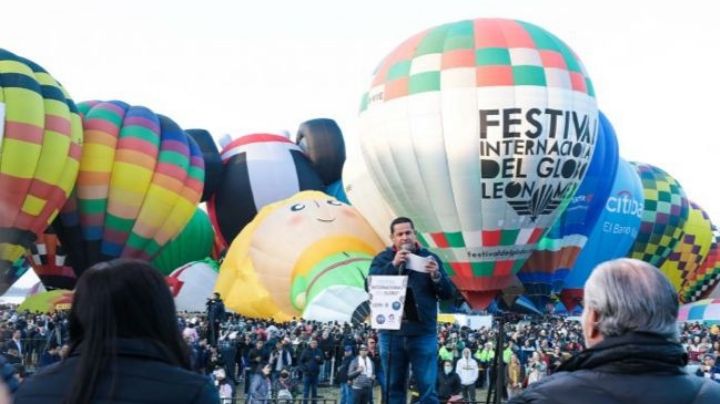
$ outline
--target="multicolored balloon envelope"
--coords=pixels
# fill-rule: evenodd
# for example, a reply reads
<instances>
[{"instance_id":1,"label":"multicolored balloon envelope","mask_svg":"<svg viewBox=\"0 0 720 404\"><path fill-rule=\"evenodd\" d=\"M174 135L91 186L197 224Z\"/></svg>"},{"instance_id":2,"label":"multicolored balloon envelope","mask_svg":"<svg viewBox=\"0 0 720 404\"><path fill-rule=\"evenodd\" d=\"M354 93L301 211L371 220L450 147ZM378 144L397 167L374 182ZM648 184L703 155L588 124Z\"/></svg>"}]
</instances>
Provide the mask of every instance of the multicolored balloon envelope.
<instances>
[{"instance_id":1,"label":"multicolored balloon envelope","mask_svg":"<svg viewBox=\"0 0 720 404\"><path fill-rule=\"evenodd\" d=\"M25 257L22 257L14 262L12 266L2 274L2 278L0 281L4 284L11 285L7 291L11 290L13 284L25 274L30 267L29 263Z\"/></svg>"},{"instance_id":2,"label":"multicolored balloon envelope","mask_svg":"<svg viewBox=\"0 0 720 404\"><path fill-rule=\"evenodd\" d=\"M82 114L85 140L77 183L74 192L54 226L59 237L68 252L77 275L95 263L118 257L124 257L151 260L165 244L179 233L194 214L203 191L204 165L199 147L175 122L144 107L130 105L120 101L101 102L93 101L79 105Z\"/></svg>"},{"instance_id":3,"label":"multicolored balloon envelope","mask_svg":"<svg viewBox=\"0 0 720 404\"><path fill-rule=\"evenodd\" d=\"M218 275L218 263L211 259L207 259L200 261L190 262L174 270L170 275L165 278L171 289L175 302L176 310L180 311L199 312L203 312L207 309L206 304L207 300L212 294Z\"/></svg>"},{"instance_id":4,"label":"multicolored balloon envelope","mask_svg":"<svg viewBox=\"0 0 720 404\"><path fill-rule=\"evenodd\" d=\"M359 137L364 157L374 182L395 213L414 219L422 241L450 265L449 275L472 307L486 307L499 291L507 287L544 234L574 194L587 172L597 137L598 113L592 84L580 60L564 42L542 28L521 21L497 19L475 19L446 24L416 34L400 45L381 62L362 101Z\"/></svg>"},{"instance_id":5,"label":"multicolored balloon envelope","mask_svg":"<svg viewBox=\"0 0 720 404\"><path fill-rule=\"evenodd\" d=\"M706 258L696 271L688 276L686 287L682 291L681 299L688 302L692 302L707 298L720 282L720 231L717 227L712 225L713 239L710 249Z\"/></svg>"},{"instance_id":6,"label":"multicolored balloon envelope","mask_svg":"<svg viewBox=\"0 0 720 404\"><path fill-rule=\"evenodd\" d=\"M586 281L595 267L605 261L626 256L635 241L642 220L644 201L642 184L634 166L620 158L610 195L605 201L604 208L584 246L576 260L573 268L565 279L564 288L560 295L560 299L568 310L572 311L583 300L583 289Z\"/></svg>"},{"instance_id":7,"label":"multicolored balloon envelope","mask_svg":"<svg viewBox=\"0 0 720 404\"><path fill-rule=\"evenodd\" d=\"M679 309L678 317L678 321L683 322L693 321L718 324L720 321L720 299L704 299L696 302L682 305Z\"/></svg>"},{"instance_id":8,"label":"multicolored balloon envelope","mask_svg":"<svg viewBox=\"0 0 720 404\"><path fill-rule=\"evenodd\" d=\"M255 318L272 318L277 321L287 321L299 316L317 321L362 321L369 312L365 282L372 259L385 245L357 210L320 192L305 190L286 200L266 205L233 242L221 267L215 290L220 293L228 308L242 315Z\"/></svg>"},{"instance_id":9,"label":"multicolored balloon envelope","mask_svg":"<svg viewBox=\"0 0 720 404\"><path fill-rule=\"evenodd\" d=\"M619 157L617 140L614 130L604 114L600 113L600 128L599 135L590 165L580 187L566 208L538 244L517 275L525 289L525 295L539 308L545 307L552 295L561 291L565 279L573 268L579 254L587 242L588 238L604 208L609 197L617 169Z\"/></svg>"},{"instance_id":10,"label":"multicolored balloon envelope","mask_svg":"<svg viewBox=\"0 0 720 404\"><path fill-rule=\"evenodd\" d=\"M73 291L58 289L56 290L48 291L30 295L17 307L17 312L44 313L52 313L58 311L65 311L70 310L74 296Z\"/></svg>"},{"instance_id":11,"label":"multicolored balloon envelope","mask_svg":"<svg viewBox=\"0 0 720 404\"><path fill-rule=\"evenodd\" d=\"M690 200L688 217L682 228L682 235L672 251L660 268L669 280L677 292L681 301L686 302L685 297L690 286L688 282L695 277L695 273L701 266L707 256L714 239L712 229L712 225L707 213L696 204Z\"/></svg>"},{"instance_id":12,"label":"multicolored balloon envelope","mask_svg":"<svg viewBox=\"0 0 720 404\"><path fill-rule=\"evenodd\" d=\"M680 239L683 227L688 217L689 204L684 191L678 181L661 169L648 164L640 163L632 163L635 167L643 184L644 196L643 220L638 234L629 256L649 263L659 268L674 249L675 245Z\"/></svg>"},{"instance_id":13,"label":"multicolored balloon envelope","mask_svg":"<svg viewBox=\"0 0 720 404\"><path fill-rule=\"evenodd\" d=\"M152 260L152 264L166 276L178 268L190 262L202 260L211 256L213 248L213 244L215 236L209 217L202 209L197 208L191 219L179 234L164 246L158 255Z\"/></svg>"},{"instance_id":14,"label":"multicolored balloon envelope","mask_svg":"<svg viewBox=\"0 0 720 404\"><path fill-rule=\"evenodd\" d=\"M76 275L67 257L67 253L60 243L52 227L49 227L41 237L32 245L27 258L36 274L39 278L46 290L50 290L61 289L70 290L74 289L77 279Z\"/></svg>"},{"instance_id":15,"label":"multicolored balloon envelope","mask_svg":"<svg viewBox=\"0 0 720 404\"><path fill-rule=\"evenodd\" d=\"M63 87L41 67L30 61L0 48L0 295L11 286L3 281L11 270L14 262L21 258L52 221L66 201L76 179L82 147L83 132L77 108Z\"/></svg>"}]
</instances>

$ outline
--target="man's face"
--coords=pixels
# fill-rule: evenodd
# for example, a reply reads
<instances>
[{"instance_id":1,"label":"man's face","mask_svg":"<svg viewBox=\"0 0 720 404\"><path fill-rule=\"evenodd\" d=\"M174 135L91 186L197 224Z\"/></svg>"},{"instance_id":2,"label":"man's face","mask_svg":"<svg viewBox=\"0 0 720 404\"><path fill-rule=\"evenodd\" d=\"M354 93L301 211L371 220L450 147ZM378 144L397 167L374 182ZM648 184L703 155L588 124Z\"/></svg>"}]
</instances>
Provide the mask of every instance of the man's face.
<instances>
[{"instance_id":1,"label":"man's face","mask_svg":"<svg viewBox=\"0 0 720 404\"><path fill-rule=\"evenodd\" d=\"M410 223L405 222L405 223L394 224L392 235L391 233L391 238L393 245L396 249L401 249L403 245L408 244L416 245L417 240L415 231Z\"/></svg>"},{"instance_id":2,"label":"man's face","mask_svg":"<svg viewBox=\"0 0 720 404\"><path fill-rule=\"evenodd\" d=\"M312 340L310 343L310 347L314 349L317 348L317 344L318 345L316 340Z\"/></svg>"},{"instance_id":3,"label":"man's face","mask_svg":"<svg viewBox=\"0 0 720 404\"><path fill-rule=\"evenodd\" d=\"M14 331L13 335L13 339L19 340L21 337L21 332L19 330L15 330L17 331Z\"/></svg>"}]
</instances>

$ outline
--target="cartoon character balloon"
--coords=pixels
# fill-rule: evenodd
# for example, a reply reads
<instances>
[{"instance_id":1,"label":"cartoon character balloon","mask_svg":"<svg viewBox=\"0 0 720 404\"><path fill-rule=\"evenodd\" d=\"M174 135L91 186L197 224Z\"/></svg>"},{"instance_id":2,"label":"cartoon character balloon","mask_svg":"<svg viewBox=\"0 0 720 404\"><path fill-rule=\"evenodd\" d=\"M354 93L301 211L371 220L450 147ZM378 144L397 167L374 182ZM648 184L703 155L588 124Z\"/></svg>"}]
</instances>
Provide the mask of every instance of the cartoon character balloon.
<instances>
[{"instance_id":1,"label":"cartoon character balloon","mask_svg":"<svg viewBox=\"0 0 720 404\"><path fill-rule=\"evenodd\" d=\"M598 113L592 83L579 58L564 42L538 26L521 21L498 19L475 19L446 24L420 32L402 43L380 63L361 105L359 137L364 157L374 181L387 202L397 214L410 217L415 221L421 242L435 251L450 267L450 276L472 307L486 307L499 291L507 287L544 234L574 194L585 175L593 152L598 130Z\"/></svg>"},{"instance_id":2,"label":"cartoon character balloon","mask_svg":"<svg viewBox=\"0 0 720 404\"><path fill-rule=\"evenodd\" d=\"M603 210L564 283L564 288L560 295L560 299L568 310L572 311L583 299L583 289L586 281L595 267L605 261L626 256L637 237L643 215L644 198L642 184L634 166L620 158L610 195L605 201Z\"/></svg>"},{"instance_id":3,"label":"cartoon character balloon","mask_svg":"<svg viewBox=\"0 0 720 404\"><path fill-rule=\"evenodd\" d=\"M81 104L85 141L76 188L71 199L64 208L59 221L54 224L55 230L69 254L73 266L78 276L88 267L98 262L118 257L124 257L151 260L167 242L179 233L195 212L203 190L204 166L200 149L192 138L185 134L175 122L144 107L130 105L120 101L100 102L94 101Z\"/></svg>"},{"instance_id":4,"label":"cartoon character balloon","mask_svg":"<svg viewBox=\"0 0 720 404\"><path fill-rule=\"evenodd\" d=\"M320 192L304 190L290 198L264 207L233 242L221 267L216 287L227 307L242 315L257 318L272 318L278 321L286 321L298 316L319 321L360 321L369 313L368 298L364 285L373 256L384 248L382 241L356 209Z\"/></svg>"},{"instance_id":5,"label":"cartoon character balloon","mask_svg":"<svg viewBox=\"0 0 720 404\"><path fill-rule=\"evenodd\" d=\"M35 240L53 220L67 199L78 174L78 164L82 148L83 132L77 108L63 87L45 70L33 62L0 48L0 279L4 278L12 268L13 263L23 256ZM11 285L0 281L0 294Z\"/></svg>"},{"instance_id":6,"label":"cartoon character balloon","mask_svg":"<svg viewBox=\"0 0 720 404\"><path fill-rule=\"evenodd\" d=\"M287 134L273 133L253 133L245 134L225 144L219 153L210 132L195 129L188 131L200 145L206 162L213 170L203 193L203 201L208 201L208 212L218 236L218 246L220 250L225 249L262 207L270 203L285 199L302 190L321 190L346 202L341 176L345 158L345 147L342 133L335 121L325 118L317 118L300 124L295 144Z\"/></svg>"},{"instance_id":7,"label":"cartoon character balloon","mask_svg":"<svg viewBox=\"0 0 720 404\"><path fill-rule=\"evenodd\" d=\"M614 130L604 114L600 113L600 128L599 135L589 168L576 194L548 232L543 236L535 250L524 264L517 276L522 282L525 289L525 295L539 308L545 307L552 295L561 291L565 279L573 268L579 254L588 241L588 237L602 212L610 193L617 169L619 156L617 139Z\"/></svg>"}]
</instances>

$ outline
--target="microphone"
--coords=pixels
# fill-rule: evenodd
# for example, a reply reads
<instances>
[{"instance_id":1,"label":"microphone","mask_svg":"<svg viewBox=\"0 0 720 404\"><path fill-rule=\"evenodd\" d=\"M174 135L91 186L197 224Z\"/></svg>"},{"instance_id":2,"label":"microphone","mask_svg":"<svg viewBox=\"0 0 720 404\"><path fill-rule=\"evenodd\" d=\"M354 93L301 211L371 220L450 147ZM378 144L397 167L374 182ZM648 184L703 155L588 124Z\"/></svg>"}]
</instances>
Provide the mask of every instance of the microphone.
<instances>
[{"instance_id":1,"label":"microphone","mask_svg":"<svg viewBox=\"0 0 720 404\"><path fill-rule=\"evenodd\" d=\"M401 244L401 250L411 251L410 252L414 251L414 244L409 242L408 242ZM398 275L402 275L405 272L406 268L406 261L403 262L402 261L398 267Z\"/></svg>"}]
</instances>

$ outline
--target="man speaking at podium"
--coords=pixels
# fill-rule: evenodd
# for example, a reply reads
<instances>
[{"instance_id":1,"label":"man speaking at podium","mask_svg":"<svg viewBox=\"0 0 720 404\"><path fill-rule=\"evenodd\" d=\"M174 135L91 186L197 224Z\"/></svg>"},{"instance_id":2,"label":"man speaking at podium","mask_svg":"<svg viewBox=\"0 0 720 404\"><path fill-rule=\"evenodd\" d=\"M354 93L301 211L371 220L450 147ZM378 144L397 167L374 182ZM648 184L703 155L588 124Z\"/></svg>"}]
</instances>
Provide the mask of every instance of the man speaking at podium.
<instances>
[{"instance_id":1,"label":"man speaking at podium","mask_svg":"<svg viewBox=\"0 0 720 404\"><path fill-rule=\"evenodd\" d=\"M408 369L411 365L414 380L418 389L420 403L439 403L435 388L437 377L437 315L438 299L449 299L452 295L453 287L438 257L418 244L413 222L407 217L398 217L392 221L390 228L392 245L377 255L372 262L369 275L401 275L408 276L407 290L402 324L400 330L379 330L379 342L382 367L385 371L384 390L383 401L390 404L406 404ZM421 266L417 267L419 261Z\"/></svg>"}]
</instances>

